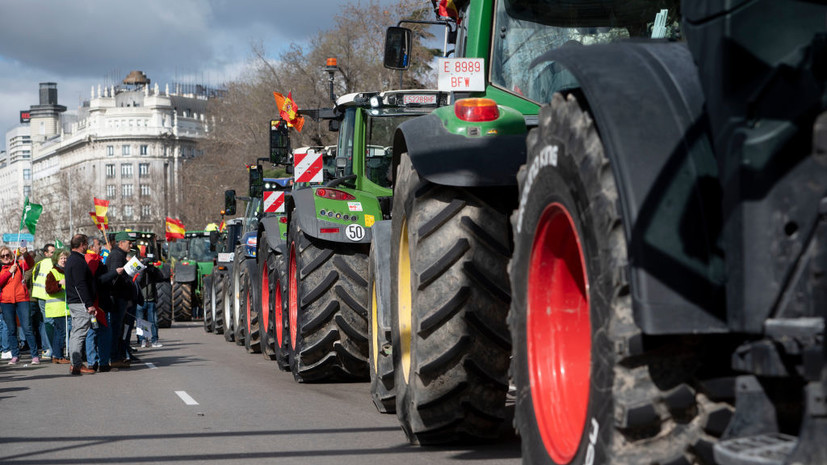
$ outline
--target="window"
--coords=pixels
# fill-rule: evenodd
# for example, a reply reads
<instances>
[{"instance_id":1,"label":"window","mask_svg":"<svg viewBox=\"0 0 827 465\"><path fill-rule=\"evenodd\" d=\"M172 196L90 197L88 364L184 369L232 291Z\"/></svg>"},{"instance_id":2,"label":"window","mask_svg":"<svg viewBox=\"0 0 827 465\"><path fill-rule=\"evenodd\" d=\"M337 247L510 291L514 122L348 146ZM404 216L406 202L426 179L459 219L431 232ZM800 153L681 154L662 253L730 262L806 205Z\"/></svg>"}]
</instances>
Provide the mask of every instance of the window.
<instances>
[{"instance_id":1,"label":"window","mask_svg":"<svg viewBox=\"0 0 827 465\"><path fill-rule=\"evenodd\" d=\"M149 175L149 163L139 163L139 177L148 177Z\"/></svg>"},{"instance_id":2,"label":"window","mask_svg":"<svg viewBox=\"0 0 827 465\"><path fill-rule=\"evenodd\" d=\"M151 217L152 215L152 210L150 205L142 205L141 208L141 216L145 218Z\"/></svg>"},{"instance_id":3,"label":"window","mask_svg":"<svg viewBox=\"0 0 827 465\"><path fill-rule=\"evenodd\" d=\"M140 145L140 155L148 155L148 145L144 144L145 145Z\"/></svg>"},{"instance_id":4,"label":"window","mask_svg":"<svg viewBox=\"0 0 827 465\"><path fill-rule=\"evenodd\" d=\"M107 148L107 156L113 156L114 154L114 146L112 145L108 145Z\"/></svg>"},{"instance_id":5,"label":"window","mask_svg":"<svg viewBox=\"0 0 827 465\"><path fill-rule=\"evenodd\" d=\"M128 179L132 178L133 174L133 165L130 163L123 163L125 164L121 164L121 178Z\"/></svg>"},{"instance_id":6,"label":"window","mask_svg":"<svg viewBox=\"0 0 827 465\"><path fill-rule=\"evenodd\" d=\"M25 197L27 197L31 195L31 186L27 186L29 185L23 187L23 192Z\"/></svg>"},{"instance_id":7,"label":"window","mask_svg":"<svg viewBox=\"0 0 827 465\"><path fill-rule=\"evenodd\" d=\"M147 197L151 195L151 189L150 185L145 184L141 184L140 187L140 196L145 197Z\"/></svg>"},{"instance_id":8,"label":"window","mask_svg":"<svg viewBox=\"0 0 827 465\"><path fill-rule=\"evenodd\" d=\"M130 146L128 145L123 145L122 148L122 154L123 156L127 156L130 155Z\"/></svg>"},{"instance_id":9,"label":"window","mask_svg":"<svg viewBox=\"0 0 827 465\"><path fill-rule=\"evenodd\" d=\"M126 218L132 218L133 214L133 209L132 205L124 205L123 208L123 217Z\"/></svg>"},{"instance_id":10,"label":"window","mask_svg":"<svg viewBox=\"0 0 827 465\"><path fill-rule=\"evenodd\" d=\"M163 149L163 154L164 156L168 156L169 153L168 148L169 150L168 146L164 146Z\"/></svg>"},{"instance_id":11,"label":"window","mask_svg":"<svg viewBox=\"0 0 827 465\"><path fill-rule=\"evenodd\" d=\"M106 192L107 198L112 199L114 199L116 195L116 185L107 185L106 188Z\"/></svg>"},{"instance_id":12,"label":"window","mask_svg":"<svg viewBox=\"0 0 827 465\"><path fill-rule=\"evenodd\" d=\"M106 177L109 178L114 178L116 174L115 173L115 165L113 164L107 164L106 167Z\"/></svg>"},{"instance_id":13,"label":"window","mask_svg":"<svg viewBox=\"0 0 827 465\"><path fill-rule=\"evenodd\" d=\"M132 184L124 184L120 187L122 187L122 197L125 198L131 198L133 194L134 189L134 185Z\"/></svg>"},{"instance_id":14,"label":"window","mask_svg":"<svg viewBox=\"0 0 827 465\"><path fill-rule=\"evenodd\" d=\"M30 180L31 178L31 169L25 168L27 169L23 169L23 179L26 180Z\"/></svg>"}]
</instances>

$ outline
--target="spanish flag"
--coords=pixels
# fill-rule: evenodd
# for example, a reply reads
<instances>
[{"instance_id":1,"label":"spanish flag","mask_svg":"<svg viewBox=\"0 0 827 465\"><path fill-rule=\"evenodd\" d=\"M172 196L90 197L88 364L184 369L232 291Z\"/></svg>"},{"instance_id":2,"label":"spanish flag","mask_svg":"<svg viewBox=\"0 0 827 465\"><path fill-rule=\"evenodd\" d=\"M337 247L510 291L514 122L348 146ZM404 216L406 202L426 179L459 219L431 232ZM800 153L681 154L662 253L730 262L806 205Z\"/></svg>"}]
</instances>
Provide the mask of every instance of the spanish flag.
<instances>
[{"instance_id":1,"label":"spanish flag","mask_svg":"<svg viewBox=\"0 0 827 465\"><path fill-rule=\"evenodd\" d=\"M177 239L184 239L186 230L183 224L180 220L166 217L165 230L165 235L166 241L169 241Z\"/></svg>"},{"instance_id":2,"label":"spanish flag","mask_svg":"<svg viewBox=\"0 0 827 465\"><path fill-rule=\"evenodd\" d=\"M219 233L223 232L226 226L226 224L224 220L222 220L218 228Z\"/></svg>"},{"instance_id":3,"label":"spanish flag","mask_svg":"<svg viewBox=\"0 0 827 465\"><path fill-rule=\"evenodd\" d=\"M440 0L438 8L438 12L439 16L444 17L449 17L457 21L458 25L460 22L458 10L455 4L454 0Z\"/></svg>"},{"instance_id":4,"label":"spanish flag","mask_svg":"<svg viewBox=\"0 0 827 465\"><path fill-rule=\"evenodd\" d=\"M291 126L295 127L298 132L301 132L304 122L304 117L298 115L298 107L292 98L292 92L289 92L287 97L285 97L281 94L277 92L273 92L274 96L280 116Z\"/></svg>"},{"instance_id":5,"label":"spanish flag","mask_svg":"<svg viewBox=\"0 0 827 465\"><path fill-rule=\"evenodd\" d=\"M106 229L108 229L108 219L106 215L109 206L109 202L110 201L96 198L93 198L94 205L95 211L89 213L93 221L97 228L102 232Z\"/></svg>"}]
</instances>

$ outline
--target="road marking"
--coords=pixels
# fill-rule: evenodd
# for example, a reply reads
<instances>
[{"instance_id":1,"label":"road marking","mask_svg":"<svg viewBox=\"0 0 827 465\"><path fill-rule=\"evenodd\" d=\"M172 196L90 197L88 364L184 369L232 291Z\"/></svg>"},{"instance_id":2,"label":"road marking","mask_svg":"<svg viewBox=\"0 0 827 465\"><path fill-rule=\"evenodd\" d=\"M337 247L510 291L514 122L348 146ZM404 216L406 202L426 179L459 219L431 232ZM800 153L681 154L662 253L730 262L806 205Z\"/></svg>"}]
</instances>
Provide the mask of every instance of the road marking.
<instances>
[{"instance_id":1,"label":"road marking","mask_svg":"<svg viewBox=\"0 0 827 465\"><path fill-rule=\"evenodd\" d=\"M186 405L200 405L193 398L186 393L186 391L175 391L176 394L184 401Z\"/></svg>"},{"instance_id":2,"label":"road marking","mask_svg":"<svg viewBox=\"0 0 827 465\"><path fill-rule=\"evenodd\" d=\"M145 362L145 365L151 369L157 369L157 366L150 362Z\"/></svg>"}]
</instances>

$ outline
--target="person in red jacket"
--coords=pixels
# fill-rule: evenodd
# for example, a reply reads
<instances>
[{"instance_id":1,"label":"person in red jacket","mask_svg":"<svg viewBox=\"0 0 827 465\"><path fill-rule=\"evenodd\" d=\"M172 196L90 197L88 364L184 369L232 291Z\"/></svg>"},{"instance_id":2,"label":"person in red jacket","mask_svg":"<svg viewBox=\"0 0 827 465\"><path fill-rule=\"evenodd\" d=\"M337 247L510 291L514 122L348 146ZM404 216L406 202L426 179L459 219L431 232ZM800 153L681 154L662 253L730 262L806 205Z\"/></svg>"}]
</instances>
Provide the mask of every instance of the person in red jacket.
<instances>
[{"instance_id":1,"label":"person in red jacket","mask_svg":"<svg viewBox=\"0 0 827 465\"><path fill-rule=\"evenodd\" d=\"M9 364L14 366L19 360L19 347L18 343L15 316L21 325L32 355L32 364L40 364L39 355L40 351L32 330L30 316L29 293L23 278L23 273L34 266L33 258L28 254L25 247L18 249L17 257L7 246L1 246L0 251L0 300L0 307L7 330L7 339L13 354Z\"/></svg>"}]
</instances>

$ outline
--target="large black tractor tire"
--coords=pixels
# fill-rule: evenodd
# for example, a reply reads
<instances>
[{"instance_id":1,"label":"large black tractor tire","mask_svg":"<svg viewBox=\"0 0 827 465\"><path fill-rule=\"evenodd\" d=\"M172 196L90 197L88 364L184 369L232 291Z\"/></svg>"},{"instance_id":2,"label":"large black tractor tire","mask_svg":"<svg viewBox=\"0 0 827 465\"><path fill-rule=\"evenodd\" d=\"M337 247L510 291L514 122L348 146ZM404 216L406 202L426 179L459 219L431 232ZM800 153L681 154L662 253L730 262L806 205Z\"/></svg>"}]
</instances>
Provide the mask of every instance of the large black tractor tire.
<instances>
[{"instance_id":1,"label":"large black tractor tire","mask_svg":"<svg viewBox=\"0 0 827 465\"><path fill-rule=\"evenodd\" d=\"M712 391L700 389L708 383L697 382L700 347L717 347L684 337L644 339L634 321L627 273L627 242L615 178L593 121L574 97L555 94L551 104L540 111L539 129L532 130L527 140L528 162L519 172L520 204L512 219L516 247L510 267L513 302L509 320L514 348L511 374L517 390L515 422L522 440L522 458L528 464L598 463L605 464L670 464L711 463L712 445L731 417L731 407ZM729 361L727 349L717 345L723 374ZM711 374L715 360L702 366Z\"/></svg>"},{"instance_id":2,"label":"large black tractor tire","mask_svg":"<svg viewBox=\"0 0 827 465\"><path fill-rule=\"evenodd\" d=\"M285 291L286 287L285 278L285 263L283 255L274 253L269 247L265 247L258 259L260 278L260 288L262 315L267 317L262 322L265 329L262 333L262 352L265 358L276 361L280 370L289 372L289 358L285 336ZM262 244L267 244L267 234L265 230L260 239Z\"/></svg>"},{"instance_id":3,"label":"large black tractor tire","mask_svg":"<svg viewBox=\"0 0 827 465\"><path fill-rule=\"evenodd\" d=\"M235 342L235 327L233 313L233 309L234 295L235 291L233 285L234 280L232 273L225 275L223 290L224 299L223 314L224 331L223 334L226 342Z\"/></svg>"},{"instance_id":4,"label":"large black tractor tire","mask_svg":"<svg viewBox=\"0 0 827 465\"><path fill-rule=\"evenodd\" d=\"M156 283L157 300L156 301L156 310L157 328L170 328L172 320L172 291L171 284L167 281Z\"/></svg>"},{"instance_id":5,"label":"large black tractor tire","mask_svg":"<svg viewBox=\"0 0 827 465\"><path fill-rule=\"evenodd\" d=\"M224 306L225 296L224 292L225 274L213 274L212 292L211 290L214 320L213 324L214 334L224 334Z\"/></svg>"},{"instance_id":6,"label":"large black tractor tire","mask_svg":"<svg viewBox=\"0 0 827 465\"><path fill-rule=\"evenodd\" d=\"M261 353L261 338L262 334L261 327L261 307L260 286L258 282L258 275L257 264L255 260L246 260L242 278L243 285L242 308L243 310L241 314L244 330L244 346L248 353Z\"/></svg>"},{"instance_id":7,"label":"large black tractor tire","mask_svg":"<svg viewBox=\"0 0 827 465\"><path fill-rule=\"evenodd\" d=\"M203 323L205 332L210 333L214 331L214 326L213 311L212 307L213 303L212 282L212 275L203 277L203 308Z\"/></svg>"},{"instance_id":8,"label":"large black tractor tire","mask_svg":"<svg viewBox=\"0 0 827 465\"><path fill-rule=\"evenodd\" d=\"M194 304L194 292L193 283L187 283L175 282L172 287L173 305L173 313L175 321L191 321Z\"/></svg>"},{"instance_id":9,"label":"large black tractor tire","mask_svg":"<svg viewBox=\"0 0 827 465\"><path fill-rule=\"evenodd\" d=\"M367 310L364 305L367 300L367 246L333 243L309 237L297 228L297 221L292 221L288 236L290 255L288 263L289 287L289 299L288 312L291 372L297 382L309 382L335 380L368 380L368 363Z\"/></svg>"},{"instance_id":10,"label":"large black tractor tire","mask_svg":"<svg viewBox=\"0 0 827 465\"><path fill-rule=\"evenodd\" d=\"M246 256L245 258L238 248L236 254L236 258L231 276L233 292L231 296L231 304L233 323L233 338L236 344L243 347L245 344L244 339L246 330L242 317L246 310L243 306L246 301L245 288L245 283L243 277L247 261Z\"/></svg>"},{"instance_id":11,"label":"large black tractor tire","mask_svg":"<svg viewBox=\"0 0 827 465\"><path fill-rule=\"evenodd\" d=\"M376 270L378 269L377 260L389 260L388 252L382 258L377 251L376 241L373 241L370 249L368 275L368 294L369 356L370 391L373 403L380 413L394 413L396 408L396 391L394 385L394 378L390 321L383 321L382 315L390 316L390 283L381 277L377 280Z\"/></svg>"},{"instance_id":12,"label":"large black tractor tire","mask_svg":"<svg viewBox=\"0 0 827 465\"><path fill-rule=\"evenodd\" d=\"M392 311L391 316L397 416L409 441L414 444L434 444L461 440L500 437L508 425L510 417L506 405L508 386L508 370L511 348L506 319L510 302L507 267L511 246L508 216L513 206L502 202L508 196L492 189L478 192L463 188L436 185L420 179L407 154L403 154L398 169L393 208L391 262Z\"/></svg>"}]
</instances>

